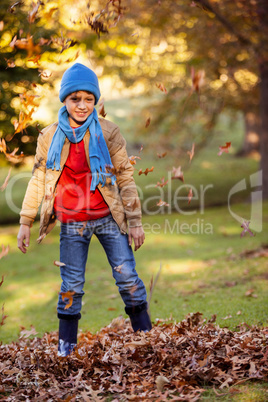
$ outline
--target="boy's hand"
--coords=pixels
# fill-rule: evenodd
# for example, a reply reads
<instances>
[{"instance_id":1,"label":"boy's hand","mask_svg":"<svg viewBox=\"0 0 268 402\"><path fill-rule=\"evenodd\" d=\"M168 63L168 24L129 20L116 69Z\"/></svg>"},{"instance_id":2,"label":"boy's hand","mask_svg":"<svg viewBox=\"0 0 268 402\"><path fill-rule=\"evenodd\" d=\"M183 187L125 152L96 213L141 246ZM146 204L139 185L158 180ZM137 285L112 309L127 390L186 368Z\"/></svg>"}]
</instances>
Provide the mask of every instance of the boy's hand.
<instances>
[{"instance_id":1,"label":"boy's hand","mask_svg":"<svg viewBox=\"0 0 268 402\"><path fill-rule=\"evenodd\" d=\"M25 248L29 246L30 236L30 227L27 225L21 224L17 238L17 244L19 249L24 253L28 252L27 251L27 248Z\"/></svg>"},{"instance_id":2,"label":"boy's hand","mask_svg":"<svg viewBox=\"0 0 268 402\"><path fill-rule=\"evenodd\" d=\"M145 237L144 231L142 226L137 226L139 227L135 227L129 228L129 232L128 237L129 244L131 247L132 241L134 239L135 251L139 249L142 245L144 243Z\"/></svg>"}]
</instances>

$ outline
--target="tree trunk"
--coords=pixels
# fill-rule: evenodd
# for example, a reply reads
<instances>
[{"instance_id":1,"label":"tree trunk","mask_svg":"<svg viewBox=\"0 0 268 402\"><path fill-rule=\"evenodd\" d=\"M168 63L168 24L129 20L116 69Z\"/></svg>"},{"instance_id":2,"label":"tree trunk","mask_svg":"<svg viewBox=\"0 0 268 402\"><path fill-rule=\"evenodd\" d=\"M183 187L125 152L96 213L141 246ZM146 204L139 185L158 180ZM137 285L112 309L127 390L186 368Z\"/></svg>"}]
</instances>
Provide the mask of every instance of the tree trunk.
<instances>
[{"instance_id":1,"label":"tree trunk","mask_svg":"<svg viewBox=\"0 0 268 402\"><path fill-rule=\"evenodd\" d=\"M249 155L253 152L259 152L260 146L260 133L261 127L260 116L253 112L246 112L244 115L245 128L245 132L244 141L241 149L237 152L237 156L242 156Z\"/></svg>"},{"instance_id":2,"label":"tree trunk","mask_svg":"<svg viewBox=\"0 0 268 402\"><path fill-rule=\"evenodd\" d=\"M263 199L268 199L268 63L264 62L260 64L260 75L261 79L260 86L260 109L261 119L260 146L261 160L260 167L262 171L263 181Z\"/></svg>"}]
</instances>

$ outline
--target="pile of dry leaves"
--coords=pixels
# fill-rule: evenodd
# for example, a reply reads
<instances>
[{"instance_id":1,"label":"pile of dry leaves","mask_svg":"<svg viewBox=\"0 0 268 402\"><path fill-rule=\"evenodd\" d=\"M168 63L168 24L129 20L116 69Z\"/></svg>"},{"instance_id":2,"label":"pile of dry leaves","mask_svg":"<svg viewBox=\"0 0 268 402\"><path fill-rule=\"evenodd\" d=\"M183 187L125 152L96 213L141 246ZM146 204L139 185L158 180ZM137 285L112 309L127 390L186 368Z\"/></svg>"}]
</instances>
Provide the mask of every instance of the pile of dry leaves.
<instances>
[{"instance_id":1,"label":"pile of dry leaves","mask_svg":"<svg viewBox=\"0 0 268 402\"><path fill-rule=\"evenodd\" d=\"M122 318L115 319L110 325L94 335L89 332L80 335L78 348L72 355L66 358L57 358L57 333L46 334L41 338L28 339L26 330L18 342L0 346L0 395L7 401L33 400L38 401L54 400L61 401L105 401L107 397L114 401L140 401L144 400L161 401L167 400L186 401L195 401L199 399L205 385L221 388L216 393L222 392L223 388L246 381L249 379L268 380L268 350L267 346L268 328L264 329L242 325L239 332L233 332L225 328L221 328L211 322L205 323L200 313L189 314L180 324L160 322L148 333L133 334L129 323Z\"/></svg>"}]
</instances>

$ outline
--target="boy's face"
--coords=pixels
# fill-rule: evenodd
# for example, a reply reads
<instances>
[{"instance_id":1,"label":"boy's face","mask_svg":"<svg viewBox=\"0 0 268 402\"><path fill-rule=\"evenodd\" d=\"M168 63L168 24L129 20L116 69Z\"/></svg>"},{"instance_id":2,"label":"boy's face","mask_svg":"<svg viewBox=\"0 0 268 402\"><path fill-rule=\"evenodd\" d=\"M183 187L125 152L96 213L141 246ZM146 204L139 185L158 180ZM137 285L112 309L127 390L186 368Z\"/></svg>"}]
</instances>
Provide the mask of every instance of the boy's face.
<instances>
[{"instance_id":1,"label":"boy's face","mask_svg":"<svg viewBox=\"0 0 268 402\"><path fill-rule=\"evenodd\" d=\"M64 103L68 112L70 125L75 128L83 124L92 112L93 112L95 103L95 99L94 95L88 92L84 91L77 91L67 96L63 103Z\"/></svg>"}]
</instances>

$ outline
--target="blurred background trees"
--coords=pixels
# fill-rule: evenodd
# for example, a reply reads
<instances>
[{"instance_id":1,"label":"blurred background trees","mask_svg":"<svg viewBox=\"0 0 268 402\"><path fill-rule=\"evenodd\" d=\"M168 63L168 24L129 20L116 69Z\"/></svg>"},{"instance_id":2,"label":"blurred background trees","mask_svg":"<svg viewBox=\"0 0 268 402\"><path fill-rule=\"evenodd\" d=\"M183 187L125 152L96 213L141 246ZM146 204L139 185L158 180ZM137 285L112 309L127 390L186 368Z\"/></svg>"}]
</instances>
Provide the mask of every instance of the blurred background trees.
<instances>
[{"instance_id":1,"label":"blurred background trees","mask_svg":"<svg viewBox=\"0 0 268 402\"><path fill-rule=\"evenodd\" d=\"M268 137L267 39L268 15L267 2L263 0L209 0L188 1L184 0L147 0L143 2L106 0L89 2L51 1L32 3L27 1L14 3L4 0L1 5L1 92L0 104L1 136L8 141L13 135L19 120L19 110L27 105L27 99L21 104L25 92L31 95L41 94L41 86L47 88L55 83L65 69L83 53L93 66L98 66L100 76L106 76L132 90L132 94L147 96L148 101L135 131L144 142L160 151L168 150L176 158L184 155L194 141L197 151L205 145L217 131L217 123L223 112L236 121L239 112L243 114L245 123L245 139L241 154L260 150L264 184L264 197L268 198L268 161L267 157ZM26 153L33 153L38 130L26 121L23 131L17 133L10 143L11 150L16 146ZM51 78L45 70L53 71ZM15 44L17 39L25 42ZM230 128L230 142L233 134ZM38 97L33 101L38 104ZM28 114L31 107L28 103Z\"/></svg>"}]
</instances>

